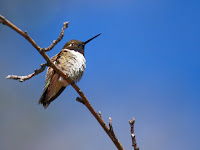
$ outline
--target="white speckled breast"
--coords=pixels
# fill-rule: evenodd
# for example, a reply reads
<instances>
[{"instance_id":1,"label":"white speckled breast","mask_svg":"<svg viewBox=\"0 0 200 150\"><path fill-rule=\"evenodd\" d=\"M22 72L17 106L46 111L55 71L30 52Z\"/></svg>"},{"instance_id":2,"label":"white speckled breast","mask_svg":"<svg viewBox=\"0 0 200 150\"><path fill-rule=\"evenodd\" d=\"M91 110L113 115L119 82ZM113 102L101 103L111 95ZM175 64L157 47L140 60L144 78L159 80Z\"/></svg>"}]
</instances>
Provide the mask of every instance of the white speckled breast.
<instances>
[{"instance_id":1,"label":"white speckled breast","mask_svg":"<svg viewBox=\"0 0 200 150\"><path fill-rule=\"evenodd\" d=\"M80 80L85 70L86 66L86 61L83 55L83 54L80 53L76 51L67 49L63 49L62 51L68 53L67 56L68 56L67 59L61 57L65 57L63 56L60 57L62 63L64 59L64 64L63 62L61 66L57 65L62 69L62 71L65 73L74 81L76 82ZM60 76L59 81L63 83L64 86L66 86L69 84L61 77Z\"/></svg>"}]
</instances>

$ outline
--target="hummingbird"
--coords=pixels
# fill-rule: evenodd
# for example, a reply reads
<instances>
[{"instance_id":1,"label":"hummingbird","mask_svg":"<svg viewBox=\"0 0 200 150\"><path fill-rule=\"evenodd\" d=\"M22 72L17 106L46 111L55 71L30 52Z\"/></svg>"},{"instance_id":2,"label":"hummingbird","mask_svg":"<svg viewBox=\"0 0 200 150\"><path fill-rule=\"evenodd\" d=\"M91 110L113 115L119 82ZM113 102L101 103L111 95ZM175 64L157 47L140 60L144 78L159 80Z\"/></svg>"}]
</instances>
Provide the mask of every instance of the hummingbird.
<instances>
[{"instance_id":1,"label":"hummingbird","mask_svg":"<svg viewBox=\"0 0 200 150\"><path fill-rule=\"evenodd\" d=\"M66 74L75 82L78 82L81 78L82 77L86 67L86 61L84 55L84 53L85 45L92 40L100 35L101 34L99 34L84 42L77 40L71 40L65 44L61 51L57 54L51 58L51 61L60 69ZM46 75L46 80L44 88L43 93L38 103L43 105L44 108L47 108L51 102L57 98L64 90L69 84L66 80L62 78L59 74L55 72L53 68L49 67L48 67Z\"/></svg>"}]
</instances>

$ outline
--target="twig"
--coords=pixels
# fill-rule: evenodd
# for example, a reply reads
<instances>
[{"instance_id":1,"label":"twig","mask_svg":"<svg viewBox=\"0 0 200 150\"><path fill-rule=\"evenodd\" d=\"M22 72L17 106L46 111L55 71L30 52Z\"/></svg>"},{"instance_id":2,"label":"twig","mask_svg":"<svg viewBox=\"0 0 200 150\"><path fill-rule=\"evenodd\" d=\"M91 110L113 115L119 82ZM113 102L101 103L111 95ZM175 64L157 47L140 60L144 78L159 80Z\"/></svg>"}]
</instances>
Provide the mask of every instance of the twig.
<instances>
[{"instance_id":1,"label":"twig","mask_svg":"<svg viewBox=\"0 0 200 150\"><path fill-rule=\"evenodd\" d=\"M59 36L56 41L55 39L50 46L46 48L43 48L40 50L44 50L46 52L52 50L50 49L54 49L52 48L59 42L60 42L64 35L64 30L68 27L69 21L67 23L66 21L63 25L63 27Z\"/></svg>"},{"instance_id":2,"label":"twig","mask_svg":"<svg viewBox=\"0 0 200 150\"><path fill-rule=\"evenodd\" d=\"M77 97L76 100L81 103L84 104L84 101L79 97Z\"/></svg>"},{"instance_id":3,"label":"twig","mask_svg":"<svg viewBox=\"0 0 200 150\"><path fill-rule=\"evenodd\" d=\"M114 132L112 124L112 120L110 116L109 118L109 130L111 135L114 141L115 139L115 141L118 140Z\"/></svg>"},{"instance_id":4,"label":"twig","mask_svg":"<svg viewBox=\"0 0 200 150\"><path fill-rule=\"evenodd\" d=\"M47 65L48 64L41 64L41 68L40 69L36 69L34 72L34 73L24 76L10 75L7 76L6 79L10 79L19 80L21 82L25 81L26 80L30 79L34 76L39 74L40 73L44 71Z\"/></svg>"},{"instance_id":5,"label":"twig","mask_svg":"<svg viewBox=\"0 0 200 150\"><path fill-rule=\"evenodd\" d=\"M118 140L114 140L110 134L110 131L108 127L103 120L96 112L90 104L88 100L84 94L76 84L64 73L56 66L52 62L48 56L45 52L45 50L41 48L37 45L33 39L28 36L27 32L24 32L17 27L2 16L0 16L0 23L4 23L3 24L8 26L17 32L30 42L38 51L43 57L46 61L48 65L49 66L51 67L71 85L77 92L80 96L84 103L84 104L96 119L113 142L118 149L119 150L124 150L124 149ZM57 44L53 42L52 44L55 46ZM49 47L51 48L54 47L50 45ZM70 22L66 22L67 24Z\"/></svg>"},{"instance_id":6,"label":"twig","mask_svg":"<svg viewBox=\"0 0 200 150\"><path fill-rule=\"evenodd\" d=\"M135 120L133 117L131 121L130 119L129 122L131 126L131 135L132 141L132 145L134 148L134 150L139 150L139 147L137 146L136 139L134 131L134 126Z\"/></svg>"}]
</instances>

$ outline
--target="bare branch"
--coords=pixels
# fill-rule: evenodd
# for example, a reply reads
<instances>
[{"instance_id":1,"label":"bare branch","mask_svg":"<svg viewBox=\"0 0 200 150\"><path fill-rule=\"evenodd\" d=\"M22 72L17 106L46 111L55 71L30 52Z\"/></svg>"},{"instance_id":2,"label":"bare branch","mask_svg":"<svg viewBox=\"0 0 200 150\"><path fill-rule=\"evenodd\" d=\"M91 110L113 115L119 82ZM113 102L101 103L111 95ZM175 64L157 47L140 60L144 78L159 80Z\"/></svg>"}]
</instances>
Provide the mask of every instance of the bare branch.
<instances>
[{"instance_id":1,"label":"bare branch","mask_svg":"<svg viewBox=\"0 0 200 150\"><path fill-rule=\"evenodd\" d=\"M62 72L58 67L53 64L48 56L43 49L39 47L32 38L28 36L27 31L24 32L16 26L2 16L0 14L0 23L1 23L8 26L21 35L26 39L33 45L31 46L34 46L47 62L47 64L53 68L56 72L62 76L66 76L64 77L68 78L67 76L67 75ZM65 30L68 26L68 23L70 22L66 22L65 24L64 22L64 26L61 32L61 35L64 34L64 28ZM53 43L49 46L50 48L55 46L60 40L56 40L58 41L55 43ZM73 81L69 79L68 79L68 83L71 84ZM61 38L64 36L59 36L59 38Z\"/></svg>"},{"instance_id":2,"label":"bare branch","mask_svg":"<svg viewBox=\"0 0 200 150\"><path fill-rule=\"evenodd\" d=\"M0 23L1 23L8 26L14 30L25 38L39 51L40 49L40 47L36 44L34 40L28 36L27 32L24 32L9 21L2 16L0 16Z\"/></svg>"},{"instance_id":3,"label":"bare branch","mask_svg":"<svg viewBox=\"0 0 200 150\"><path fill-rule=\"evenodd\" d=\"M124 150L124 149L118 140L115 138L110 134L110 130L103 120L96 112L89 102L85 95L84 94L76 84L69 78L67 74L64 73L53 63L45 52L45 49L40 48L35 42L33 39L28 36L27 32L24 32L13 24L6 19L4 17L0 16L0 23L4 23L3 24L8 26L17 32L30 42L37 50L43 57L46 61L48 65L49 66L51 67L61 76L74 88L81 98L84 104L96 119L99 123L110 138L118 149L119 150ZM56 42L52 42L53 46L50 45L48 49L47 47L47 51L53 48L56 44ZM64 29L66 28L64 27L63 27ZM66 26L67 28L67 25ZM62 34L62 31L61 32Z\"/></svg>"},{"instance_id":4,"label":"bare branch","mask_svg":"<svg viewBox=\"0 0 200 150\"><path fill-rule=\"evenodd\" d=\"M109 130L112 137L115 138L115 133L114 133L112 125L112 120L110 116L109 119Z\"/></svg>"},{"instance_id":5,"label":"bare branch","mask_svg":"<svg viewBox=\"0 0 200 150\"><path fill-rule=\"evenodd\" d=\"M114 141L118 141L118 140L114 132L112 124L112 120L110 116L109 119L109 130L110 134L112 137Z\"/></svg>"},{"instance_id":6,"label":"bare branch","mask_svg":"<svg viewBox=\"0 0 200 150\"><path fill-rule=\"evenodd\" d=\"M10 75L7 76L6 79L10 79L19 80L21 82L25 81L26 80L30 79L34 76L39 74L40 73L44 71L47 65L48 64L41 64L41 68L40 69L36 69L34 72L34 73L24 76Z\"/></svg>"},{"instance_id":7,"label":"bare branch","mask_svg":"<svg viewBox=\"0 0 200 150\"><path fill-rule=\"evenodd\" d=\"M132 141L132 145L134 148L134 150L139 150L139 147L137 146L136 139L134 131L134 126L135 120L133 117L131 121L130 119L129 122L131 126L131 135Z\"/></svg>"},{"instance_id":8,"label":"bare branch","mask_svg":"<svg viewBox=\"0 0 200 150\"><path fill-rule=\"evenodd\" d=\"M112 121L111 117L109 117L109 128L110 132L113 132Z\"/></svg>"}]
</instances>

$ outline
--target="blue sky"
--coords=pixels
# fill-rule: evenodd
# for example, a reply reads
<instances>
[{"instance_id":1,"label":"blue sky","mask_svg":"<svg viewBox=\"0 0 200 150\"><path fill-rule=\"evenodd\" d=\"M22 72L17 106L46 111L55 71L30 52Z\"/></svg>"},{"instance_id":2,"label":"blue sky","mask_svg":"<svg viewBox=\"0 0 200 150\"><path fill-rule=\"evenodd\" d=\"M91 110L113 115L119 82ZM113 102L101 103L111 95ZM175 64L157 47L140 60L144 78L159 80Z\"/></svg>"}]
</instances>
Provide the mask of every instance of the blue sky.
<instances>
[{"instance_id":1,"label":"blue sky","mask_svg":"<svg viewBox=\"0 0 200 150\"><path fill-rule=\"evenodd\" d=\"M112 117L114 129L121 143L125 149L131 149L130 128L128 122L132 117L136 118L135 130L138 144L141 149L160 149L164 150L171 149L179 149L183 150L190 149L197 150L200 146L199 142L200 110L200 58L200 45L199 41L200 37L200 2L193 0L189 1L183 0L114 0L107 1L75 0L64 1L42 0L38 1L28 0L1 0L0 14L4 16L31 36L40 47L47 47L59 34L64 21L70 21L69 27L65 31L64 39L47 55L51 57L58 53L67 41L74 39L85 41L97 34L102 33L101 35L86 46L85 53L87 67L83 77L78 85L84 92L96 111L101 111L103 119L108 123L108 117ZM58 149L62 150L69 149L85 149L89 150L116 149L103 130L85 107L75 101L77 93L69 86L58 99L52 103L48 109L44 110L42 106L38 105L38 101L42 93L45 80L45 72L23 83L4 79L9 74L25 75L31 73L34 69L39 68L40 64L45 62L35 49L23 38L6 26L0 25L0 69L0 103L0 150L25 150L46 149L51 150Z\"/></svg>"}]
</instances>

